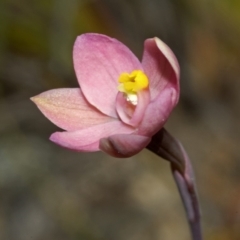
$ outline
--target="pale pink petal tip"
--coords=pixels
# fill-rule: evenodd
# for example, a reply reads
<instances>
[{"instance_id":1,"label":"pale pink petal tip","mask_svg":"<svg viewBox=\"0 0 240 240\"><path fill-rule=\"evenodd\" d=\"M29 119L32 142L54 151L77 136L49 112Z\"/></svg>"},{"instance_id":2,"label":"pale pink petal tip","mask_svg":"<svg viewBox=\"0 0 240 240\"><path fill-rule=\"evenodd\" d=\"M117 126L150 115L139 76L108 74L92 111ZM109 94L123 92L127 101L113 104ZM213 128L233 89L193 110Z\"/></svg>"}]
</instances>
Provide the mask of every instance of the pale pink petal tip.
<instances>
[{"instance_id":1,"label":"pale pink petal tip","mask_svg":"<svg viewBox=\"0 0 240 240\"><path fill-rule=\"evenodd\" d=\"M144 48L142 63L144 71L148 77L150 82L149 84L151 96L151 100L154 100L161 91L168 85L170 85L176 89L177 93L175 101L175 105L178 101L179 95L179 88L180 68L177 60L174 54L170 48L166 44L156 37L154 38L148 39L145 41Z\"/></svg>"},{"instance_id":2,"label":"pale pink petal tip","mask_svg":"<svg viewBox=\"0 0 240 240\"><path fill-rule=\"evenodd\" d=\"M83 143L80 138L80 142L79 140L76 131L75 133L67 132L56 132L52 134L49 139L56 144L64 148L66 148L70 150L81 152L92 152L99 151L99 141L91 142L89 142Z\"/></svg>"},{"instance_id":3,"label":"pale pink petal tip","mask_svg":"<svg viewBox=\"0 0 240 240\"><path fill-rule=\"evenodd\" d=\"M56 132L51 135L50 140L59 145L66 148L77 151L88 151L90 152L95 151L99 151L99 140L106 137L120 133L125 134L129 134L131 133L135 130L129 126L123 124L119 121L112 121L102 124L96 125L91 127L76 131L68 132Z\"/></svg>"},{"instance_id":4,"label":"pale pink petal tip","mask_svg":"<svg viewBox=\"0 0 240 240\"><path fill-rule=\"evenodd\" d=\"M115 120L101 113L96 108L89 104L83 95L81 89L77 88L61 88L59 89L55 89L44 92L36 96L31 98L31 99L45 116L56 125L61 128L68 131L73 131L82 129L90 127L96 125L104 123Z\"/></svg>"},{"instance_id":5,"label":"pale pink petal tip","mask_svg":"<svg viewBox=\"0 0 240 240\"><path fill-rule=\"evenodd\" d=\"M144 148L148 145L152 138L148 137L139 135L135 135L117 134L118 135L113 135L107 138L100 139L100 143L99 147L101 150L114 157L121 158L125 158L130 157L138 153Z\"/></svg>"},{"instance_id":6,"label":"pale pink petal tip","mask_svg":"<svg viewBox=\"0 0 240 240\"><path fill-rule=\"evenodd\" d=\"M157 45L157 46L164 55L169 62L173 69L176 75L176 77L179 81L180 73L180 67L177 59L175 55L172 51L168 46L167 44L166 44L158 38L156 36L154 39Z\"/></svg>"}]
</instances>

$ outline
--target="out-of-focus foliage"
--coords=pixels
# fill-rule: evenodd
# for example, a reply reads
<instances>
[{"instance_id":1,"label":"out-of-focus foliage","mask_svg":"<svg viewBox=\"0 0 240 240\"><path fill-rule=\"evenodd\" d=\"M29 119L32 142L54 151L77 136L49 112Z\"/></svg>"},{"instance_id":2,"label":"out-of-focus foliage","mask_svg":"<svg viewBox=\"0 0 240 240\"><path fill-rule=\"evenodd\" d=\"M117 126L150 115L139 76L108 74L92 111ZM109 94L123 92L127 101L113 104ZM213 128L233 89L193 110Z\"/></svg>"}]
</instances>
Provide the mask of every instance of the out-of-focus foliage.
<instances>
[{"instance_id":1,"label":"out-of-focus foliage","mask_svg":"<svg viewBox=\"0 0 240 240\"><path fill-rule=\"evenodd\" d=\"M169 0L94 0L31 0L0 0L0 239L16 240L55 240L96 239L113 240L155 240L190 239L184 213L177 191L170 174L168 163L152 155L147 150L128 160L115 160L102 153L75 153L58 147L48 141L48 135L57 130L55 126L45 119L28 98L51 88L66 87L76 87L77 83L72 66L72 45L77 35L86 32L100 32L117 38L125 43L141 58L143 42L148 37L158 36L171 47L178 57L181 67L181 83L182 93L180 103L168 123L168 129L183 142L194 164L202 207L205 240L240 240L240 155L239 151L240 139L240 113L240 66L240 1L236 0Z\"/></svg>"}]
</instances>

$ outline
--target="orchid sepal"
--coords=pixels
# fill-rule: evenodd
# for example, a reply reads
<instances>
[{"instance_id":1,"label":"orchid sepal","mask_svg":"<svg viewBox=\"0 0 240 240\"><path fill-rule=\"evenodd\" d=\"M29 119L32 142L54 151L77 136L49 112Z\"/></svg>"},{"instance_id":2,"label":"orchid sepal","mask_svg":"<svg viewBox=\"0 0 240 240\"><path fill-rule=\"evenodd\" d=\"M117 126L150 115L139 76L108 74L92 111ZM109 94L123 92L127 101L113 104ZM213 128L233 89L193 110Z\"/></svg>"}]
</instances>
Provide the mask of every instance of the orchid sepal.
<instances>
[{"instance_id":1,"label":"orchid sepal","mask_svg":"<svg viewBox=\"0 0 240 240\"><path fill-rule=\"evenodd\" d=\"M64 147L78 151L97 151L102 150L112 155L123 157L128 157L141 151L156 132L163 127L173 109L178 102L179 94L179 65L174 55L168 46L157 38L147 39L144 44L144 50L142 64L133 53L123 44L117 40L100 34L87 33L78 37L74 45L73 54L74 67L80 88L76 89L59 89L48 91L32 98L35 103L43 114L55 124L66 132L57 132L52 135L50 139L57 144ZM109 150L108 143L115 146L115 150ZM130 144L123 144L122 139ZM115 154L120 149L121 154ZM139 145L134 147L132 142ZM134 141L128 141L128 137Z\"/></svg>"}]
</instances>

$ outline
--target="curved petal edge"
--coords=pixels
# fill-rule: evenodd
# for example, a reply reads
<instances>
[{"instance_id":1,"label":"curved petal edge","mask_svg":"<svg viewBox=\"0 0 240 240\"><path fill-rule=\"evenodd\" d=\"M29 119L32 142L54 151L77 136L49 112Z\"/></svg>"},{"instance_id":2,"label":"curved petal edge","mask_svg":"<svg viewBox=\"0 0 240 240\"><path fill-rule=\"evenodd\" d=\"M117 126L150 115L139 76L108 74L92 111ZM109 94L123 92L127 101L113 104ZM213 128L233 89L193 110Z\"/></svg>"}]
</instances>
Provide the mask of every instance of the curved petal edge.
<instances>
[{"instance_id":1,"label":"curved petal edge","mask_svg":"<svg viewBox=\"0 0 240 240\"><path fill-rule=\"evenodd\" d=\"M138 135L130 134L131 135L123 134L116 134L118 135L113 135L107 138L103 138L100 140L100 144L99 146L101 150L114 157L121 158L125 158L130 157L138 153L150 143L151 139L150 137Z\"/></svg>"},{"instance_id":2,"label":"curved petal edge","mask_svg":"<svg viewBox=\"0 0 240 240\"><path fill-rule=\"evenodd\" d=\"M53 133L50 137L50 140L59 145L66 148L77 151L88 151L90 152L95 151L99 151L99 143L100 139L109 137L110 136L118 133L125 134L129 134L131 133L135 130L129 126L126 125L119 121L114 121L102 124L101 124L80 130L76 131L68 132L57 132Z\"/></svg>"},{"instance_id":3,"label":"curved petal edge","mask_svg":"<svg viewBox=\"0 0 240 240\"><path fill-rule=\"evenodd\" d=\"M164 90L160 93L154 101L150 102L150 103L147 108L143 119L138 129L138 133L142 135L148 136L152 136L161 129L166 122L175 105L176 100L177 96L176 89L175 89L170 85L171 86L166 86Z\"/></svg>"},{"instance_id":4,"label":"curved petal edge","mask_svg":"<svg viewBox=\"0 0 240 240\"><path fill-rule=\"evenodd\" d=\"M133 53L124 44L117 40L101 34L88 33L78 36L75 42L73 52L73 57L74 67L78 81L83 92L88 101L102 112L107 115L114 117L118 116L117 115L115 107L115 101L118 90L118 77L124 72L131 72L136 69L142 69L141 63Z\"/></svg>"},{"instance_id":5,"label":"curved petal edge","mask_svg":"<svg viewBox=\"0 0 240 240\"><path fill-rule=\"evenodd\" d=\"M59 127L65 130L70 131L80 130L86 128L96 125L116 120L102 113L97 109L88 103L82 93L81 89L77 88L62 88L58 89L55 89L44 92L36 96L31 98L31 99L37 106L42 113L52 122Z\"/></svg>"},{"instance_id":6,"label":"curved petal edge","mask_svg":"<svg viewBox=\"0 0 240 240\"><path fill-rule=\"evenodd\" d=\"M144 44L144 51L142 61L143 68L150 81L151 100L153 100L157 97L158 93L162 91L166 86L166 85L171 84L175 88L178 95L176 99L176 103L178 102L179 94L179 88L180 68L177 60L174 54L170 48L163 42L159 38L155 37L156 38L147 39Z\"/></svg>"}]
</instances>

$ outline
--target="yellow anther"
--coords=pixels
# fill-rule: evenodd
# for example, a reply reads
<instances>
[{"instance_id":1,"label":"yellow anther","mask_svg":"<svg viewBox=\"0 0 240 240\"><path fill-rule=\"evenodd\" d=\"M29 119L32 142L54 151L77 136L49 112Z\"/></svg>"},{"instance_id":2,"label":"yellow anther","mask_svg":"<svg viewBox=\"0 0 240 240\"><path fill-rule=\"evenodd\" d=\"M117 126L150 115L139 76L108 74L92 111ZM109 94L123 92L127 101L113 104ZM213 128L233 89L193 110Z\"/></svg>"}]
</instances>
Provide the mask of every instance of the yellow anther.
<instances>
[{"instance_id":1,"label":"yellow anther","mask_svg":"<svg viewBox=\"0 0 240 240\"><path fill-rule=\"evenodd\" d=\"M120 83L118 87L118 90L127 94L135 94L139 91L148 87L148 79L144 72L140 70L135 70L129 74L127 73L122 73L119 78L118 82Z\"/></svg>"}]
</instances>

